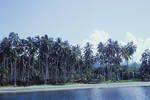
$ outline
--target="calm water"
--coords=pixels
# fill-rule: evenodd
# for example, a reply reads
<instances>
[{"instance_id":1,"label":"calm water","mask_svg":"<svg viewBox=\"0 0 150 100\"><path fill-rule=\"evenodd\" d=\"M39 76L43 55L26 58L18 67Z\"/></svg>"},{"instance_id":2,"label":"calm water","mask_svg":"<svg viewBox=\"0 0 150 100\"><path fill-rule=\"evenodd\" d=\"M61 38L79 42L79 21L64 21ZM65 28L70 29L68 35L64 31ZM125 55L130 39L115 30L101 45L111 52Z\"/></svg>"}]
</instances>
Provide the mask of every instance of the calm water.
<instances>
[{"instance_id":1,"label":"calm water","mask_svg":"<svg viewBox=\"0 0 150 100\"><path fill-rule=\"evenodd\" d=\"M150 100L150 87L130 87L126 88L120 88L102 89L92 89L74 90L61 91L49 92L42 92L24 93L2 94L0 94L0 100Z\"/></svg>"}]
</instances>

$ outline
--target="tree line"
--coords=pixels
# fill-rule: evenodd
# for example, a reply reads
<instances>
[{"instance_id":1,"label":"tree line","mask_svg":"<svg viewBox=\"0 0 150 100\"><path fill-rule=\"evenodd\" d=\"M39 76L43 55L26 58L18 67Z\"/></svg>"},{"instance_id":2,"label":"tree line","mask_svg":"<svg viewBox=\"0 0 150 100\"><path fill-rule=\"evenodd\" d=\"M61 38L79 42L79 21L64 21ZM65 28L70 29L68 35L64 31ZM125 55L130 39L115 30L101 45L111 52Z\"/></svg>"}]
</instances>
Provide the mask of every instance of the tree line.
<instances>
[{"instance_id":1,"label":"tree line","mask_svg":"<svg viewBox=\"0 0 150 100\"><path fill-rule=\"evenodd\" d=\"M64 84L68 82L87 83L92 83L104 81L135 80L150 80L150 50L148 49L142 54L141 61L141 67L130 66L129 61L133 59L133 55L136 51L136 45L132 42L127 43L126 45L122 45L117 42L119 41L115 41L111 39L104 43L100 42L97 46L97 53L93 52L93 45L90 43L88 41L82 49L79 45L71 45L68 41L64 41L60 38L54 39L47 35L34 37L29 37L25 39L20 39L17 33L11 32L8 37L3 38L0 43L0 85L22 85L45 84Z\"/></svg>"}]
</instances>

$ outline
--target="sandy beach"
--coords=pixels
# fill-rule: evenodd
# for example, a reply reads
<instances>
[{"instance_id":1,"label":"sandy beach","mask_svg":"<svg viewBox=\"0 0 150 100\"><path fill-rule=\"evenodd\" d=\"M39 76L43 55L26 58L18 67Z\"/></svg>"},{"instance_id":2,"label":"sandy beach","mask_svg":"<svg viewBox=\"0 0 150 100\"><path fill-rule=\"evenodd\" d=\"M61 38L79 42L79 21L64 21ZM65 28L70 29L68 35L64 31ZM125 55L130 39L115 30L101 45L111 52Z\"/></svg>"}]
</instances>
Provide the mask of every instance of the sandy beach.
<instances>
[{"instance_id":1,"label":"sandy beach","mask_svg":"<svg viewBox=\"0 0 150 100\"><path fill-rule=\"evenodd\" d=\"M62 85L40 85L36 86L20 87L12 87L14 86L6 87L1 87L0 90L0 94L5 93L15 93L30 92L34 92L49 91L55 91L66 90L81 89L97 88L110 88L125 87L129 87L144 86L150 86L150 82L127 82L125 83L107 83L91 84L78 84Z\"/></svg>"}]
</instances>

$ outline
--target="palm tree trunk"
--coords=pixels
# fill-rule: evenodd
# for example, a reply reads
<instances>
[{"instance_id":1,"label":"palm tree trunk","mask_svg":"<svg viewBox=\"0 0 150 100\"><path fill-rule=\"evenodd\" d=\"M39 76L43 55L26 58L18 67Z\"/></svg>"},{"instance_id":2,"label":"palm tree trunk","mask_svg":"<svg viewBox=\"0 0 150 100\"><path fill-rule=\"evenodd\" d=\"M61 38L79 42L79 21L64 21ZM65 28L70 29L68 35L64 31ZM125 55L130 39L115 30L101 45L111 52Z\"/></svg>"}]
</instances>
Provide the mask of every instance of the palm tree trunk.
<instances>
[{"instance_id":1,"label":"palm tree trunk","mask_svg":"<svg viewBox=\"0 0 150 100\"><path fill-rule=\"evenodd\" d=\"M29 85L30 79L30 71L29 67L30 67L32 68L33 67L29 65L27 72L27 85Z\"/></svg>"},{"instance_id":2,"label":"palm tree trunk","mask_svg":"<svg viewBox=\"0 0 150 100\"><path fill-rule=\"evenodd\" d=\"M11 73L10 73L11 75L10 78L11 76L10 81L12 84L13 76L13 65L11 60L10 64L11 68Z\"/></svg>"},{"instance_id":3,"label":"palm tree trunk","mask_svg":"<svg viewBox=\"0 0 150 100\"><path fill-rule=\"evenodd\" d=\"M16 86L16 60L15 58L14 65L14 86Z\"/></svg>"},{"instance_id":4,"label":"palm tree trunk","mask_svg":"<svg viewBox=\"0 0 150 100\"><path fill-rule=\"evenodd\" d=\"M49 79L49 75L48 62L48 58L46 54L46 66L45 71L46 69L45 78L45 84L47 84L47 82Z\"/></svg>"}]
</instances>

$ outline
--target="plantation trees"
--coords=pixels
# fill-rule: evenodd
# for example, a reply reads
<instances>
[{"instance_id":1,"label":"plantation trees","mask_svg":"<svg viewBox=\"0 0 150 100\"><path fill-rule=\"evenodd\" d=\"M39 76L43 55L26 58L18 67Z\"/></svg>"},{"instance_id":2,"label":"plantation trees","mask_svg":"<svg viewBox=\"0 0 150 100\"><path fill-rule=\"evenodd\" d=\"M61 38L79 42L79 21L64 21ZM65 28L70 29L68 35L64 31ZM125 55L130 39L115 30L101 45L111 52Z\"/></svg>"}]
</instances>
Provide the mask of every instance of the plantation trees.
<instances>
[{"instance_id":1,"label":"plantation trees","mask_svg":"<svg viewBox=\"0 0 150 100\"><path fill-rule=\"evenodd\" d=\"M78 45L71 45L68 41L64 41L60 38L53 39L47 35L34 37L29 37L26 39L20 39L17 33L12 32L9 36L4 38L0 43L0 84L3 85L8 85L8 84L16 86L17 85L21 85L44 84L63 84L69 82L84 82L89 83L95 80L99 82L99 79L108 80L123 80L126 75L129 79L133 78L130 74L135 70L128 71L129 67L122 67L121 63L124 60L128 63L136 50L136 46L131 42L124 46L118 43L118 41L114 41L110 39L106 43L100 42L97 47L97 52L94 51L93 45L87 42L83 48ZM148 78L149 80L149 50L146 50L143 54L141 59L142 63L140 70L141 76L142 74L143 79ZM93 66L97 63L99 63L98 67L96 68Z\"/></svg>"}]
</instances>

